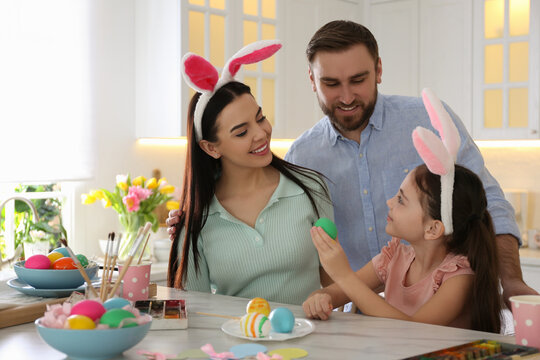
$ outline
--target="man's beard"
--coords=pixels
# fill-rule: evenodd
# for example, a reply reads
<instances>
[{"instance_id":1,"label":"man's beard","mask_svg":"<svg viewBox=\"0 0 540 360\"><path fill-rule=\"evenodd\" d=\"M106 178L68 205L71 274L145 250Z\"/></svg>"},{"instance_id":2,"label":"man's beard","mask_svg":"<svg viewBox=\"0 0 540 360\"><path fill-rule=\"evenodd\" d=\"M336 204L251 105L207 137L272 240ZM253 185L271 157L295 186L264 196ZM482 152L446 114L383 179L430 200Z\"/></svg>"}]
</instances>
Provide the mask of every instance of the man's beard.
<instances>
[{"instance_id":1,"label":"man's beard","mask_svg":"<svg viewBox=\"0 0 540 360\"><path fill-rule=\"evenodd\" d=\"M319 104L324 114L328 116L333 126L340 132L348 132L365 128L375 108L377 96L377 90L375 89L373 100L367 103L355 101L351 104L347 104L347 107L354 106L358 106L361 108L361 112L353 116L343 116L339 118L334 114L337 106L333 106L332 109L328 108L317 96Z\"/></svg>"}]
</instances>

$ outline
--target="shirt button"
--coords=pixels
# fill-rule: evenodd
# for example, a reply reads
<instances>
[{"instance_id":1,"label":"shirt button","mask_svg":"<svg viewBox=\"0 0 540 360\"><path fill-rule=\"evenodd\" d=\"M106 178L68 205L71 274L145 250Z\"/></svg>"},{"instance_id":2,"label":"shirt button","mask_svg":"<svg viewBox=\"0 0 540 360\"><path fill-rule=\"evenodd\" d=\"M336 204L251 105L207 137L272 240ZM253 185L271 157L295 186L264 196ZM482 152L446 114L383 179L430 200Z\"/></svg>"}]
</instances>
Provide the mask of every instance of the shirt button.
<instances>
[{"instance_id":1,"label":"shirt button","mask_svg":"<svg viewBox=\"0 0 540 360\"><path fill-rule=\"evenodd\" d=\"M264 223L264 218L261 218L259 221L259 223Z\"/></svg>"},{"instance_id":2,"label":"shirt button","mask_svg":"<svg viewBox=\"0 0 540 360\"><path fill-rule=\"evenodd\" d=\"M255 237L255 240L257 243L261 241L261 238L259 237Z\"/></svg>"},{"instance_id":3,"label":"shirt button","mask_svg":"<svg viewBox=\"0 0 540 360\"><path fill-rule=\"evenodd\" d=\"M363 158L363 153L360 153L359 156L361 158Z\"/></svg>"},{"instance_id":4,"label":"shirt button","mask_svg":"<svg viewBox=\"0 0 540 360\"><path fill-rule=\"evenodd\" d=\"M409 170L408 169L404 169L404 173L408 173Z\"/></svg>"},{"instance_id":5,"label":"shirt button","mask_svg":"<svg viewBox=\"0 0 540 360\"><path fill-rule=\"evenodd\" d=\"M367 229L371 232L374 230L372 229L374 228L370 227Z\"/></svg>"},{"instance_id":6,"label":"shirt button","mask_svg":"<svg viewBox=\"0 0 540 360\"><path fill-rule=\"evenodd\" d=\"M368 192L367 188L366 190L365 188L363 191L364 194L367 194Z\"/></svg>"}]
</instances>

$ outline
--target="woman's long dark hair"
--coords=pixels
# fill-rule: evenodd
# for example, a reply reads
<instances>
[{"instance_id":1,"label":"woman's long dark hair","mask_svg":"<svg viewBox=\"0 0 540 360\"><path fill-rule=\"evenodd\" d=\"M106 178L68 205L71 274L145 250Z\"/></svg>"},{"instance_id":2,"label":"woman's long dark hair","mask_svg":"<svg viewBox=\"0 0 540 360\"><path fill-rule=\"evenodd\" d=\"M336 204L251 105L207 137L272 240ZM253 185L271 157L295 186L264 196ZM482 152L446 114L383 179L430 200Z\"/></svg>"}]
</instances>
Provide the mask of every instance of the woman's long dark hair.
<instances>
[{"instance_id":1,"label":"woman's long dark hair","mask_svg":"<svg viewBox=\"0 0 540 360\"><path fill-rule=\"evenodd\" d=\"M197 92L191 99L188 110L187 133L188 143L182 193L180 200L180 208L181 212L180 221L177 226L176 237L172 244L169 258L167 283L169 287L184 288L187 277L188 259L191 248L194 256L195 271L199 272L199 255L197 240L207 218L209 206L215 193L215 187L221 171L221 160L211 157L201 149L196 138L193 122L195 107L201 94ZM202 119L202 138L210 142L217 142L217 137L216 119L223 109L241 95L246 94L251 94L250 89L247 85L237 82L230 82L219 89L212 97L205 108ZM318 173L290 163L272 154L271 166L302 188L308 197L318 217L319 213L313 196L317 195L329 201L329 197L324 183ZM323 191L307 187L300 179L298 174L317 183ZM179 240L181 229L185 229L184 239ZM179 246L182 246L181 258L177 257Z\"/></svg>"},{"instance_id":2,"label":"woman's long dark hair","mask_svg":"<svg viewBox=\"0 0 540 360\"><path fill-rule=\"evenodd\" d=\"M448 252L465 255L468 259L475 274L470 299L471 327L476 330L494 332L499 332L501 324L500 314L502 307L502 303L499 291L499 276L495 234L491 217L487 209L487 201L482 182L475 173L459 165L455 165L455 172L454 187L452 199L452 217L454 232L447 236L446 244ZM423 206L427 214L434 219L441 220L441 202L440 197L441 189L440 176L431 173L424 164L415 169L415 182L423 195Z\"/></svg>"}]
</instances>

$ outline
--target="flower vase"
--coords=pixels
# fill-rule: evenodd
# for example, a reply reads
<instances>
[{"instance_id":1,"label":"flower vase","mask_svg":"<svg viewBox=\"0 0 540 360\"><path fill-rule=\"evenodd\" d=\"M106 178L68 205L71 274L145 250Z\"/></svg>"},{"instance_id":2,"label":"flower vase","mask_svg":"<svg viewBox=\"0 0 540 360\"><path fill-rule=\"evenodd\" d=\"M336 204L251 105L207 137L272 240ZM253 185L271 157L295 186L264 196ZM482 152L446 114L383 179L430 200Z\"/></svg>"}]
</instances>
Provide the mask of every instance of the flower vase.
<instances>
[{"instance_id":1,"label":"flower vase","mask_svg":"<svg viewBox=\"0 0 540 360\"><path fill-rule=\"evenodd\" d=\"M137 216L120 216L120 222L123 228L118 254L118 259L121 263L126 260L134 247L136 242L138 232L143 223L143 219ZM141 260L151 260L151 245L146 243L144 238L138 249L134 254L133 261L137 262L143 251L143 254Z\"/></svg>"}]
</instances>

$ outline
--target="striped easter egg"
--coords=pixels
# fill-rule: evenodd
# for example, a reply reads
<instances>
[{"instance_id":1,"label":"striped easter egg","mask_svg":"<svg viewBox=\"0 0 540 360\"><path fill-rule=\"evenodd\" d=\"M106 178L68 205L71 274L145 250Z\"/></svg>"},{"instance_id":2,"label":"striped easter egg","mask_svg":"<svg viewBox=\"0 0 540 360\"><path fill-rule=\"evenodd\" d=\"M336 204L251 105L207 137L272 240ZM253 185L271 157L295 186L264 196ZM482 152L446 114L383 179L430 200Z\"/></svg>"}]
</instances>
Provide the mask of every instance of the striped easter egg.
<instances>
[{"instance_id":1,"label":"striped easter egg","mask_svg":"<svg viewBox=\"0 0 540 360\"><path fill-rule=\"evenodd\" d=\"M262 338L268 336L270 332L271 328L271 324L269 320L265 315L261 313L249 313L243 316L240 321L241 333L245 336L255 338Z\"/></svg>"},{"instance_id":2,"label":"striped easter egg","mask_svg":"<svg viewBox=\"0 0 540 360\"><path fill-rule=\"evenodd\" d=\"M269 304L268 301L263 298L257 297L252 299L248 302L246 309L246 313L253 313L251 312L261 313L268 317L270 313L271 309Z\"/></svg>"}]
</instances>

